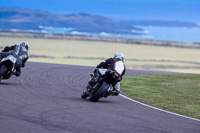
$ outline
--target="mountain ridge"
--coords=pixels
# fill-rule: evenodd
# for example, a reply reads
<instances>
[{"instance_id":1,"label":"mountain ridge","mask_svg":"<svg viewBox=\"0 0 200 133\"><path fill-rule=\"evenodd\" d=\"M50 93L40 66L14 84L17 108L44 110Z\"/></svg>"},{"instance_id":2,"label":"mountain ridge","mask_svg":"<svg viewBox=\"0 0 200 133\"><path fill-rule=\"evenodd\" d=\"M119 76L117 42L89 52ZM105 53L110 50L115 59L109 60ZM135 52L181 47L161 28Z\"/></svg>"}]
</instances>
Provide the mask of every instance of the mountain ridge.
<instances>
[{"instance_id":1,"label":"mountain ridge","mask_svg":"<svg viewBox=\"0 0 200 133\"><path fill-rule=\"evenodd\" d=\"M142 31L142 29L134 27L134 26L127 24L122 24L111 19L106 17L87 14L86 13L74 14L61 15L35 10L26 9L18 8L0 8L0 29L4 30L8 30L13 28L18 29L26 29L41 30L40 25L44 26L63 27L68 27L80 32L89 32L96 33L100 32L117 33L134 34L129 30L132 29Z\"/></svg>"},{"instance_id":2,"label":"mountain ridge","mask_svg":"<svg viewBox=\"0 0 200 133\"><path fill-rule=\"evenodd\" d=\"M65 32L63 33L67 33L69 34L77 32L84 32L96 34L102 33L105 34L118 34L141 35L146 35L146 34L143 29L138 27L139 26L157 26L176 27L199 28L200 28L198 24L191 22L170 21L158 20L118 20L102 16L87 14L89 13L69 14L56 14L54 13L37 10L27 9L23 8L1 7L0 10L0 29L5 31L9 31L14 29L19 30L42 32L46 30L50 27L58 27L65 28Z\"/></svg>"}]
</instances>

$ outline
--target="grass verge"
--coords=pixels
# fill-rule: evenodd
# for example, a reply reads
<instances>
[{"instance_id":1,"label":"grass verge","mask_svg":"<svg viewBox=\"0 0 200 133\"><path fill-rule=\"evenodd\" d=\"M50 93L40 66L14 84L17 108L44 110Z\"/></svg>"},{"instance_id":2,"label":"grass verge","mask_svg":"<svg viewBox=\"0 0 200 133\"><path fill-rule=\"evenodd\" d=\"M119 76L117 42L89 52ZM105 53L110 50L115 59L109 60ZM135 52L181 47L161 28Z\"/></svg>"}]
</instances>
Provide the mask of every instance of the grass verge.
<instances>
[{"instance_id":1,"label":"grass verge","mask_svg":"<svg viewBox=\"0 0 200 133\"><path fill-rule=\"evenodd\" d=\"M195 118L200 119L200 75L198 74L152 74L150 75L138 75L127 77L124 78L121 83L121 93L129 97L152 106L180 114Z\"/></svg>"}]
</instances>

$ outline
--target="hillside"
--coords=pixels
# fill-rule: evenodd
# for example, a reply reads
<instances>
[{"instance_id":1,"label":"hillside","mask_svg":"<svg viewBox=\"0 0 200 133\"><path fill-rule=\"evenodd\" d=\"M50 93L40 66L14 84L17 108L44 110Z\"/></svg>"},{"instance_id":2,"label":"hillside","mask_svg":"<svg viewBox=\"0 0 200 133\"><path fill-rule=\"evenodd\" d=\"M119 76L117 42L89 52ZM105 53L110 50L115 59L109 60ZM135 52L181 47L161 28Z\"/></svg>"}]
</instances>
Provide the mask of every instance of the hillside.
<instances>
[{"instance_id":1,"label":"hillside","mask_svg":"<svg viewBox=\"0 0 200 133\"><path fill-rule=\"evenodd\" d=\"M137 27L138 26L152 26L175 27L189 27L187 28L199 27L198 24L191 22L169 21L153 20L118 20L105 17L101 16L93 15L85 13L73 14L57 14L36 10L18 8L4 7L0 9L0 31L24 31L29 32L50 33L54 33L50 30L56 30L56 33L69 34L83 33L98 34L114 34L119 35L117 34L132 35L146 35L145 30Z\"/></svg>"},{"instance_id":2,"label":"hillside","mask_svg":"<svg viewBox=\"0 0 200 133\"><path fill-rule=\"evenodd\" d=\"M143 26L150 26L165 27L182 27L186 28L184 27L191 28L200 28L200 26L196 23L192 22L188 22L176 21L175 20L173 21L167 20L169 21L165 20L166 21L162 20L122 20L119 22L126 24L136 25Z\"/></svg>"},{"instance_id":3,"label":"hillside","mask_svg":"<svg viewBox=\"0 0 200 133\"><path fill-rule=\"evenodd\" d=\"M35 10L16 8L0 8L0 29L3 30L19 29L19 30L40 31L50 27L61 27L66 29L66 32L82 32L99 33L104 32L117 34L115 33L126 34L142 34L140 33L132 33L130 29L138 31L142 31L142 29L138 28L135 27L129 24L124 24L116 21L112 19L100 16L97 16L84 13L76 14L71 14L63 15L46 12Z\"/></svg>"}]
</instances>

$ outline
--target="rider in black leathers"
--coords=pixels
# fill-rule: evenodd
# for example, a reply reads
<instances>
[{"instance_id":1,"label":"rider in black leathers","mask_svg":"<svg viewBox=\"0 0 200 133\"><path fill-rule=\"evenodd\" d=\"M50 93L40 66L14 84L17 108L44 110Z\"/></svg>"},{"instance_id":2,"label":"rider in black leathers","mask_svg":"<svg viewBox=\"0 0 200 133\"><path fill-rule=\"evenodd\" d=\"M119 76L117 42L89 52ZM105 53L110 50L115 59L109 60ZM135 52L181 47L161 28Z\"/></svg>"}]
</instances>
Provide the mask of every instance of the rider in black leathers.
<instances>
[{"instance_id":1,"label":"rider in black leathers","mask_svg":"<svg viewBox=\"0 0 200 133\"><path fill-rule=\"evenodd\" d=\"M96 84L98 81L100 77L98 76L100 75L99 72L99 68L104 68L108 69L106 73L105 72L106 78L105 80L109 83L113 85L114 89L112 93L112 95L118 95L120 92L120 82L122 79L122 78L126 71L126 68L124 64L124 57L123 53L119 52L118 51L115 55L114 53L114 58L110 58L99 64L94 71L94 75L92 79L92 80L89 81L89 84Z\"/></svg>"},{"instance_id":2,"label":"rider in black leathers","mask_svg":"<svg viewBox=\"0 0 200 133\"><path fill-rule=\"evenodd\" d=\"M0 54L0 62L4 57L8 57L7 56L12 54L16 59L17 57L16 70L16 71L14 75L19 76L21 75L21 67L24 67L26 62L27 61L29 57L28 53L29 45L27 42L23 42L19 45L5 46L7 47L5 47Z\"/></svg>"}]
</instances>

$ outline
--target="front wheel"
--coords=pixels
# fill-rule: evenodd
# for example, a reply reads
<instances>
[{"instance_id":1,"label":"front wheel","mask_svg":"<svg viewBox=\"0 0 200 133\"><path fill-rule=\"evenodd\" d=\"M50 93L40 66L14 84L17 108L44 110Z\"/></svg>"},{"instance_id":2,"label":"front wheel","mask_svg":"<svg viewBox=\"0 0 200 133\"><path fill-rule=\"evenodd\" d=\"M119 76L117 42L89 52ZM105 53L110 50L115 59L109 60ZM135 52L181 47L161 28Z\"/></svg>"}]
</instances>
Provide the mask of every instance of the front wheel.
<instances>
[{"instance_id":1,"label":"front wheel","mask_svg":"<svg viewBox=\"0 0 200 133\"><path fill-rule=\"evenodd\" d=\"M5 75L5 74L8 70L8 69L4 64L0 69L0 78Z\"/></svg>"},{"instance_id":2,"label":"front wheel","mask_svg":"<svg viewBox=\"0 0 200 133\"><path fill-rule=\"evenodd\" d=\"M105 82L103 82L101 86L100 85L100 89L99 87L98 89L95 93L90 96L90 100L93 102L97 102L100 98L102 98L107 91L109 87L109 84Z\"/></svg>"}]
</instances>

